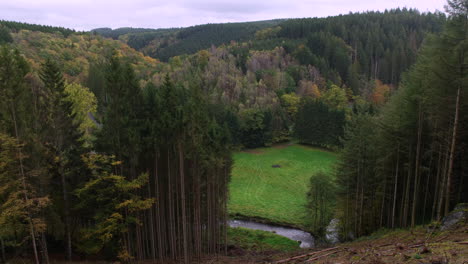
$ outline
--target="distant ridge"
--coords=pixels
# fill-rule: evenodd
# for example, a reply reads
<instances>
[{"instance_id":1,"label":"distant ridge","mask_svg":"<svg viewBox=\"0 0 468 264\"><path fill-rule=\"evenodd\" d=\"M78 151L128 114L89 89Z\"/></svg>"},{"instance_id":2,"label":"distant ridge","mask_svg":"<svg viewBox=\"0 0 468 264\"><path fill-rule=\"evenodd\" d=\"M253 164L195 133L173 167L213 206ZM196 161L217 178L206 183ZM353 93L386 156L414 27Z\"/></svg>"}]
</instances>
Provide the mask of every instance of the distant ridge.
<instances>
[{"instance_id":1,"label":"distant ridge","mask_svg":"<svg viewBox=\"0 0 468 264\"><path fill-rule=\"evenodd\" d=\"M59 32L66 36L71 35L69 34L78 33L74 29L45 25L34 24L21 22L10 21L4 20L0 20L0 26L6 27L7 28L14 32L16 32L20 30L25 30L38 31L48 33L52 33Z\"/></svg>"}]
</instances>

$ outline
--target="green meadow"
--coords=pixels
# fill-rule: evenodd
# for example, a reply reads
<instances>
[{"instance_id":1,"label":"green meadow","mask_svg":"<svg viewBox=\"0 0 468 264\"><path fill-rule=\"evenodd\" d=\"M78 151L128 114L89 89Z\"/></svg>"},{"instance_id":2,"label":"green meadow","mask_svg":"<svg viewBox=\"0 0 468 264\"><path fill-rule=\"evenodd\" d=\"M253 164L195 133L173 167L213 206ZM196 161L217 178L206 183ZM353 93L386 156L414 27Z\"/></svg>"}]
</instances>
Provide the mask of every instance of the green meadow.
<instances>
[{"instance_id":1,"label":"green meadow","mask_svg":"<svg viewBox=\"0 0 468 264\"><path fill-rule=\"evenodd\" d=\"M336 155L332 152L310 147L295 144L293 145L282 145L239 152L234 154L234 164L229 188L230 198L228 205L230 216L250 217L263 219L269 222L294 226L302 228L307 227L305 210L306 198L310 178L313 173L319 171L331 171L336 160ZM278 169L272 166L279 165Z\"/></svg>"},{"instance_id":2,"label":"green meadow","mask_svg":"<svg viewBox=\"0 0 468 264\"><path fill-rule=\"evenodd\" d=\"M258 252L274 250L275 251L280 251L284 252L293 251L300 249L297 241L294 241L287 238L270 232L258 230L254 230L238 227L240 228L228 228L228 245L234 245L248 251L256 251Z\"/></svg>"}]
</instances>

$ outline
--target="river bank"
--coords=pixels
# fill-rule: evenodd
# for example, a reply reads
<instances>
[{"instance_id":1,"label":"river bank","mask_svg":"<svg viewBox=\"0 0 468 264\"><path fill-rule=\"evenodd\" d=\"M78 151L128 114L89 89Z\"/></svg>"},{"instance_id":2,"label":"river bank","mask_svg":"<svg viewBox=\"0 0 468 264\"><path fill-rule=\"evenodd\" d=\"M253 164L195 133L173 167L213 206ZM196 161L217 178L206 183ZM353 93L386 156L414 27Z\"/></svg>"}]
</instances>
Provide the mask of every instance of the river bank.
<instances>
[{"instance_id":1,"label":"river bank","mask_svg":"<svg viewBox=\"0 0 468 264\"><path fill-rule=\"evenodd\" d=\"M231 228L241 227L256 230L261 230L274 233L288 238L294 241L300 242L300 248L313 248L315 244L315 239L311 234L299 229L284 227L261 223L245 220L229 220L228 223Z\"/></svg>"}]
</instances>

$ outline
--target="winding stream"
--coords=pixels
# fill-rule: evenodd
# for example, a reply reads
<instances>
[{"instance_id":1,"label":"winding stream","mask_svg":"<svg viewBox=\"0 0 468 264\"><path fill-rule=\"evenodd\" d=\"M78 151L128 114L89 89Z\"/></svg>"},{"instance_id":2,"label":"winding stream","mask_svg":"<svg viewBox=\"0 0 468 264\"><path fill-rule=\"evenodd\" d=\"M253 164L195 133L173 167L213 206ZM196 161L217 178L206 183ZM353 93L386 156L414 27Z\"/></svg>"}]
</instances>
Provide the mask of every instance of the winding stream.
<instances>
[{"instance_id":1,"label":"winding stream","mask_svg":"<svg viewBox=\"0 0 468 264\"><path fill-rule=\"evenodd\" d=\"M310 248L314 247L314 238L311 234L301 230L287 227L276 226L272 225L243 220L229 220L228 223L230 227L240 227L257 230L261 230L275 233L282 236L286 237L292 240L301 242L300 247L303 248Z\"/></svg>"}]
</instances>

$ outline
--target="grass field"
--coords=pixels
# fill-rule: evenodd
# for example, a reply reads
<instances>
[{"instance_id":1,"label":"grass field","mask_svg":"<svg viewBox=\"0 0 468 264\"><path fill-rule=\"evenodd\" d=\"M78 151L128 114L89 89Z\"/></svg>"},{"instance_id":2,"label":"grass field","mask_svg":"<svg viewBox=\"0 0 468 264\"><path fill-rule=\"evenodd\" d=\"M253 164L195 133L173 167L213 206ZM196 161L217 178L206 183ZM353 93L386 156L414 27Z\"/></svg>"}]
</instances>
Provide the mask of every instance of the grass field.
<instances>
[{"instance_id":1,"label":"grass field","mask_svg":"<svg viewBox=\"0 0 468 264\"><path fill-rule=\"evenodd\" d=\"M256 217L266 219L272 223L285 224L305 228L305 211L306 195L311 175L317 171L331 171L336 158L335 153L299 145L281 145L274 147L257 149L234 154L234 163L231 181L229 188L230 194L230 199L228 204L229 212L232 216L239 215L249 217ZM280 165L280 168L273 168L272 165Z\"/></svg>"},{"instance_id":2,"label":"grass field","mask_svg":"<svg viewBox=\"0 0 468 264\"><path fill-rule=\"evenodd\" d=\"M293 251L300 249L298 242L294 241L282 236L269 232L258 230L254 230L242 228L228 228L228 245L234 245L238 247L251 252L278 251L284 252Z\"/></svg>"}]
</instances>

